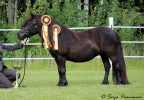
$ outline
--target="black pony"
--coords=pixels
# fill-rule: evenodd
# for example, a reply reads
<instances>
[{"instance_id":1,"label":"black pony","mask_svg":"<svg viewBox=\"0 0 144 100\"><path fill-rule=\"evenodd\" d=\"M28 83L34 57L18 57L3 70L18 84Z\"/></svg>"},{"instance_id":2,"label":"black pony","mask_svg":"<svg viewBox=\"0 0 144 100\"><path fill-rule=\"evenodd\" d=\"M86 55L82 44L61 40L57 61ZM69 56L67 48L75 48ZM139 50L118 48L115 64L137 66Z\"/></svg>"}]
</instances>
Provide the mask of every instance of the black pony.
<instances>
[{"instance_id":1,"label":"black pony","mask_svg":"<svg viewBox=\"0 0 144 100\"><path fill-rule=\"evenodd\" d=\"M79 32L75 32L67 28L59 23L53 19L50 20L52 20L51 24L48 27L48 31L49 39L48 39L52 45L52 46L49 51L54 58L58 67L59 77L59 81L57 85L58 86L67 86L68 84L67 80L66 79L66 68L65 64L67 60L75 62L85 62L90 60L94 58L98 55L100 55L102 59L104 65L105 71L105 75L102 84L109 84L108 78L110 67L109 58L112 62L113 68L113 82L118 85L123 84L129 84L129 82L127 78L125 63L123 56L121 45L121 41L119 36L117 32L110 29L111 28L103 27L98 27L90 29L85 31ZM27 18L21 27L21 29L18 34L18 38L21 40L27 37L34 36L32 35L39 34L41 38L41 42L43 43L42 32L41 33L42 26L41 19L42 15L35 15L31 14L31 16ZM56 24L60 26L61 30L60 34L58 34L58 50L54 50L53 39L52 27L55 23Z\"/></svg>"}]
</instances>

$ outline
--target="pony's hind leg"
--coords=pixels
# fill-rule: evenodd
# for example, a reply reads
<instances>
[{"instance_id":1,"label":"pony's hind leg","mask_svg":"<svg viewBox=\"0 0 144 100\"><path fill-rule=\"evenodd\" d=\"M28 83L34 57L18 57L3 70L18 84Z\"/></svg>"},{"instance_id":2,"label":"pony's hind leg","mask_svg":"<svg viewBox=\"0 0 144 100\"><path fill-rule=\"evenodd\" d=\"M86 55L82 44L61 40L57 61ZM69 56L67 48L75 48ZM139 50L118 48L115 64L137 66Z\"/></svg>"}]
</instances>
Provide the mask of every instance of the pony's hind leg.
<instances>
[{"instance_id":1,"label":"pony's hind leg","mask_svg":"<svg viewBox=\"0 0 144 100\"><path fill-rule=\"evenodd\" d=\"M110 69L110 65L108 57L104 54L100 54L101 57L104 65L105 70L105 74L103 82L100 84L109 84L108 78Z\"/></svg>"},{"instance_id":2,"label":"pony's hind leg","mask_svg":"<svg viewBox=\"0 0 144 100\"><path fill-rule=\"evenodd\" d=\"M118 61L116 54L115 56L111 56L110 58L112 62L113 68L113 81L117 81L113 83L116 83L114 84L120 85L122 81L121 75L121 71Z\"/></svg>"}]
</instances>

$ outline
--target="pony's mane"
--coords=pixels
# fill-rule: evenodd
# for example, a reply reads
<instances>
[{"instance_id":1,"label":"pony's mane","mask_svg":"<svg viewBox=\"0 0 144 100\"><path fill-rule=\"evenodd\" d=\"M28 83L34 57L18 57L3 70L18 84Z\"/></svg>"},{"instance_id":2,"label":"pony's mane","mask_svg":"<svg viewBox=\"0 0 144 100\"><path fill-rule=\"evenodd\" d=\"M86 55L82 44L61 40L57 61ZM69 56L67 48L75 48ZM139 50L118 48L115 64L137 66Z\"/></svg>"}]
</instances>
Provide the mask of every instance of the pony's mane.
<instances>
[{"instance_id":1,"label":"pony's mane","mask_svg":"<svg viewBox=\"0 0 144 100\"><path fill-rule=\"evenodd\" d=\"M82 43L79 36L78 35L79 32L76 32L70 29L69 30L71 31L78 41Z\"/></svg>"},{"instance_id":2,"label":"pony's mane","mask_svg":"<svg viewBox=\"0 0 144 100\"><path fill-rule=\"evenodd\" d=\"M21 28L25 26L26 26L26 25L32 18L30 15L24 22L21 27Z\"/></svg>"}]
</instances>

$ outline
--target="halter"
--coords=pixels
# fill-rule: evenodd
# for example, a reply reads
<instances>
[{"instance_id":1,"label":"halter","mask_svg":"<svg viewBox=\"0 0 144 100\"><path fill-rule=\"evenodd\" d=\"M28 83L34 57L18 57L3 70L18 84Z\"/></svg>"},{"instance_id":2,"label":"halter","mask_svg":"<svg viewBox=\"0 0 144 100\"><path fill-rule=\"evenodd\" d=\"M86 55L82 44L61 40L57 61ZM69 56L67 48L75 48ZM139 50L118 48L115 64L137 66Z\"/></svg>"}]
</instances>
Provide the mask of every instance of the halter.
<instances>
[{"instance_id":1,"label":"halter","mask_svg":"<svg viewBox=\"0 0 144 100\"><path fill-rule=\"evenodd\" d=\"M26 31L26 36L28 36L30 31L28 30L34 25L35 25L35 29L37 29L36 21L37 23L36 19L33 19L32 22L29 22L30 24L28 29L23 28L25 29L22 30Z\"/></svg>"}]
</instances>

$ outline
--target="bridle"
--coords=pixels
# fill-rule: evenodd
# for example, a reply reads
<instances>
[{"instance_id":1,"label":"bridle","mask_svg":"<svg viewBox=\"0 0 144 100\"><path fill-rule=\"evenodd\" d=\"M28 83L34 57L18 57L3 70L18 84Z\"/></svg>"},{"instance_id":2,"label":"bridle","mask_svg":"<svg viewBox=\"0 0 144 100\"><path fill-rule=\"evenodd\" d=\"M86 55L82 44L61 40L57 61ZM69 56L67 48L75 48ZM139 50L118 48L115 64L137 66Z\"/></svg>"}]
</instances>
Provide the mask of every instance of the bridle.
<instances>
[{"instance_id":1,"label":"bridle","mask_svg":"<svg viewBox=\"0 0 144 100\"><path fill-rule=\"evenodd\" d=\"M33 19L32 22L27 22L30 23L29 28L27 29L23 28L22 31L23 29L26 33L26 37L28 37L30 32L29 29L32 29L30 28L34 25L36 26L34 26L37 31L38 29L37 28L36 21L37 23L36 19Z\"/></svg>"}]
</instances>

